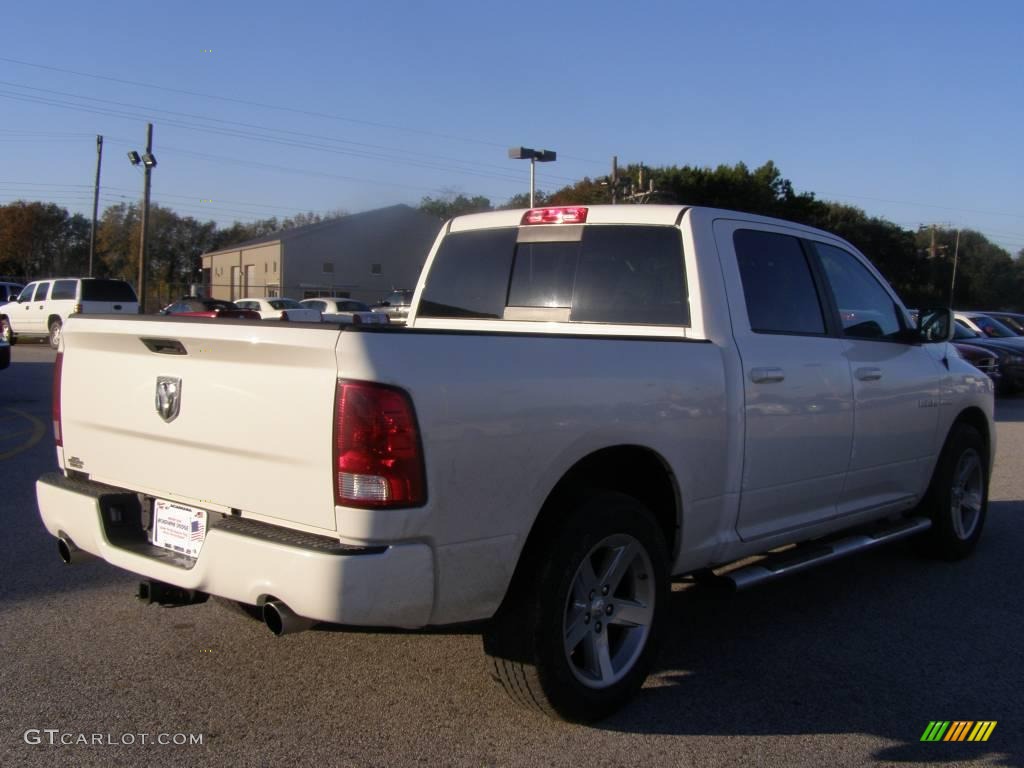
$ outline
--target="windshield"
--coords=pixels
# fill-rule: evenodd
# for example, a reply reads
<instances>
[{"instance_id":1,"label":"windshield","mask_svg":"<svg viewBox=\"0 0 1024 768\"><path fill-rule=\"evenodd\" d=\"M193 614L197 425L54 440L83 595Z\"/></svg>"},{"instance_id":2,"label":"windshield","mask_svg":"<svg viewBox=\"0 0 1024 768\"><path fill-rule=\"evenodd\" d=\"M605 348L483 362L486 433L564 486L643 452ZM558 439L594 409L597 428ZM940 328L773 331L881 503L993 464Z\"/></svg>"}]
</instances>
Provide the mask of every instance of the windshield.
<instances>
[{"instance_id":1,"label":"windshield","mask_svg":"<svg viewBox=\"0 0 1024 768\"><path fill-rule=\"evenodd\" d=\"M1011 316L1002 316L996 316L997 320L1015 332L1019 335L1024 335L1024 324L1021 319Z\"/></svg>"},{"instance_id":2,"label":"windshield","mask_svg":"<svg viewBox=\"0 0 1024 768\"><path fill-rule=\"evenodd\" d=\"M411 291L403 290L393 292L384 299L385 302L393 306L398 305L406 305L410 303L413 292Z\"/></svg>"},{"instance_id":3,"label":"windshield","mask_svg":"<svg viewBox=\"0 0 1024 768\"><path fill-rule=\"evenodd\" d=\"M1011 338L1018 335L1003 324L995 319L985 315L976 315L969 318L973 323L979 327L986 336L994 338Z\"/></svg>"},{"instance_id":4,"label":"windshield","mask_svg":"<svg viewBox=\"0 0 1024 768\"><path fill-rule=\"evenodd\" d=\"M979 338L980 335L963 324L960 320L955 320L954 338L955 340L966 339Z\"/></svg>"}]
</instances>

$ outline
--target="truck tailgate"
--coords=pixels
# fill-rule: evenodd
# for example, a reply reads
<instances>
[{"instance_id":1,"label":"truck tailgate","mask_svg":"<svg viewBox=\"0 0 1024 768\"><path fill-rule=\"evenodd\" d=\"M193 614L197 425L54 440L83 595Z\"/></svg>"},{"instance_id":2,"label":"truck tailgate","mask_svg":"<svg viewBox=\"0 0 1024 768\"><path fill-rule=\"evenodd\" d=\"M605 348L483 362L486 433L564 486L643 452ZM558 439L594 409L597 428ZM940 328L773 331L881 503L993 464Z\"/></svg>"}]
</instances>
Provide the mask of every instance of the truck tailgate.
<instances>
[{"instance_id":1,"label":"truck tailgate","mask_svg":"<svg viewBox=\"0 0 1024 768\"><path fill-rule=\"evenodd\" d=\"M77 316L65 326L61 392L64 465L102 482L214 509L234 509L321 529L336 530L331 467L334 393L337 379L336 349L338 329L250 321L175 319L108 319ZM177 414L168 420L157 409L158 377L177 379Z\"/></svg>"}]
</instances>

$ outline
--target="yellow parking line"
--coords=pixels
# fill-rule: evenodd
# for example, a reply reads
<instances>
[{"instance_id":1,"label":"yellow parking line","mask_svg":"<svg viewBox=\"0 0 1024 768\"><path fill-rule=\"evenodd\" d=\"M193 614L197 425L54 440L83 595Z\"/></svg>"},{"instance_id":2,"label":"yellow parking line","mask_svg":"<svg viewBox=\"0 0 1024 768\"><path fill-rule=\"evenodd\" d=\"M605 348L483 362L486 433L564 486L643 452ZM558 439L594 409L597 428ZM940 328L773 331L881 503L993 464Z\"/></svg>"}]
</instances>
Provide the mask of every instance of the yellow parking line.
<instances>
[{"instance_id":1,"label":"yellow parking line","mask_svg":"<svg viewBox=\"0 0 1024 768\"><path fill-rule=\"evenodd\" d=\"M0 460L6 460L36 445L42 438L46 431L46 427L45 423L32 415L18 409L9 408L8 411L24 418L32 424L31 434L27 441L20 445L10 450L0 454ZM25 432L20 432L16 434L25 434Z\"/></svg>"},{"instance_id":2,"label":"yellow parking line","mask_svg":"<svg viewBox=\"0 0 1024 768\"><path fill-rule=\"evenodd\" d=\"M34 424L31 428L27 429L23 429L18 431L0 435L0 441L7 440L14 438L19 437L26 434L34 433L35 429Z\"/></svg>"}]
</instances>

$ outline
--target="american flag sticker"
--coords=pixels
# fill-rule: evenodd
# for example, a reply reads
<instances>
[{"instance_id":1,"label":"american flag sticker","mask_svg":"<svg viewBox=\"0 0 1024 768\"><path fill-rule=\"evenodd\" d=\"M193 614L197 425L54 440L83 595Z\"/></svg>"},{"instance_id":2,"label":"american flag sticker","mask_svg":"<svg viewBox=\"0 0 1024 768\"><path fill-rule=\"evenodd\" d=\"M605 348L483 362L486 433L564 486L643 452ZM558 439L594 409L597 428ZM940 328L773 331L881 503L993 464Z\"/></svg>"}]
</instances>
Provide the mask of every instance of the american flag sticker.
<instances>
[{"instance_id":1,"label":"american flag sticker","mask_svg":"<svg viewBox=\"0 0 1024 768\"><path fill-rule=\"evenodd\" d=\"M191 522L190 540L194 542L201 541L205 538L205 512L197 511Z\"/></svg>"}]
</instances>

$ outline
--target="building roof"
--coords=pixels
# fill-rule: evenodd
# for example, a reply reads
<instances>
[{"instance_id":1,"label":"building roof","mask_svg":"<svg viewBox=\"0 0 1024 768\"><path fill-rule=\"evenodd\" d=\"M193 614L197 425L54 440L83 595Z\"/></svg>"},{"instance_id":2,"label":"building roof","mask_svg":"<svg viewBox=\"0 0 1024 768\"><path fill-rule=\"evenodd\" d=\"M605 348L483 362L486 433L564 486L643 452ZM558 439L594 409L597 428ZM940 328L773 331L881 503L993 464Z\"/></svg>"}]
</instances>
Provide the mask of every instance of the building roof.
<instances>
[{"instance_id":1,"label":"building roof","mask_svg":"<svg viewBox=\"0 0 1024 768\"><path fill-rule=\"evenodd\" d=\"M203 253L203 257L274 242L294 240L324 230L337 229L338 236L343 238L348 230L353 232L367 227L374 228L386 227L392 222L413 217L421 217L437 221L439 229L442 223L441 219L404 204L400 204L344 216L312 224L281 230L259 237L222 247L216 250Z\"/></svg>"}]
</instances>

